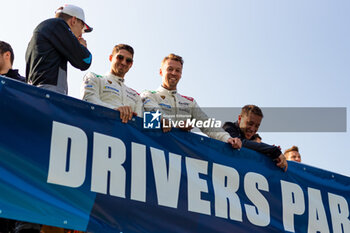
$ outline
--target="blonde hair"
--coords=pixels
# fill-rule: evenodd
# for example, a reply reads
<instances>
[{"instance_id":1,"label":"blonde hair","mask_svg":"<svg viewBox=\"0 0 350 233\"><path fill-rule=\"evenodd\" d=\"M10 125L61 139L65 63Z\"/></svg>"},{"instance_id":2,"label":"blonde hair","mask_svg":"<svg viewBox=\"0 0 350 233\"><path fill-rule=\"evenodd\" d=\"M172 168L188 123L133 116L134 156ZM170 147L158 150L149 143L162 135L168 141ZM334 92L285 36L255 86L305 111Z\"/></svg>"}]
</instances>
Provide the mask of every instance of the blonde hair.
<instances>
[{"instance_id":1,"label":"blonde hair","mask_svg":"<svg viewBox=\"0 0 350 233\"><path fill-rule=\"evenodd\" d=\"M162 60L161 66L163 66L164 63L168 60L172 60L180 62L183 67L183 65L184 61L182 57L178 55L171 53Z\"/></svg>"},{"instance_id":2,"label":"blonde hair","mask_svg":"<svg viewBox=\"0 0 350 233\"><path fill-rule=\"evenodd\" d=\"M263 117L263 114L261 110L258 106L254 105L246 105L242 108L241 115L244 116L242 115L247 116L251 113L252 113L258 116Z\"/></svg>"},{"instance_id":3,"label":"blonde hair","mask_svg":"<svg viewBox=\"0 0 350 233\"><path fill-rule=\"evenodd\" d=\"M299 150L297 146L292 146L292 147L286 150L285 150L284 154L288 153L289 152L295 151L299 153Z\"/></svg>"}]
</instances>

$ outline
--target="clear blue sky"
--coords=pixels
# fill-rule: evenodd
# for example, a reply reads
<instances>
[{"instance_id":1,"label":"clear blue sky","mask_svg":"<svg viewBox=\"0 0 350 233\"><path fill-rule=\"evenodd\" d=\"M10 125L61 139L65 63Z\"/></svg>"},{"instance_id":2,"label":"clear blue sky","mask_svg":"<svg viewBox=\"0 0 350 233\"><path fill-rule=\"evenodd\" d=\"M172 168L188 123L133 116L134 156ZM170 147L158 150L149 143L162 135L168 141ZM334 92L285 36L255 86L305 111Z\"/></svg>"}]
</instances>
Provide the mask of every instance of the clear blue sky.
<instances>
[{"instance_id":1,"label":"clear blue sky","mask_svg":"<svg viewBox=\"0 0 350 233\"><path fill-rule=\"evenodd\" d=\"M215 0L179 0L175 1L161 0L96 1L86 0L68 2L82 7L85 11L87 23L94 28L94 32L84 35L93 56L93 62L89 70L102 75L109 70L108 57L114 45L120 43L130 44L135 50L135 64L126 76L126 84L136 90L155 89L159 86L161 79L158 73L161 59L171 52L181 55L185 61L182 79L178 87L180 93L194 97L202 107L240 107L246 104L255 104L261 107L350 107L350 93L348 89L350 85L350 0L288 0L284 1L276 0ZM300 147L303 163L350 176L349 161L349 151L350 133L262 133L263 141L272 144L281 145L283 150L296 144ZM0 40L8 41L13 47L15 52L15 66L24 76L25 70L24 54L33 30L41 21L54 16L54 11L67 1L50 0L52 1L36 0L34 1L3 1L0 14L1 28ZM85 73L69 66L69 95L79 98L82 79ZM234 120L238 117L232 116Z\"/></svg>"}]
</instances>

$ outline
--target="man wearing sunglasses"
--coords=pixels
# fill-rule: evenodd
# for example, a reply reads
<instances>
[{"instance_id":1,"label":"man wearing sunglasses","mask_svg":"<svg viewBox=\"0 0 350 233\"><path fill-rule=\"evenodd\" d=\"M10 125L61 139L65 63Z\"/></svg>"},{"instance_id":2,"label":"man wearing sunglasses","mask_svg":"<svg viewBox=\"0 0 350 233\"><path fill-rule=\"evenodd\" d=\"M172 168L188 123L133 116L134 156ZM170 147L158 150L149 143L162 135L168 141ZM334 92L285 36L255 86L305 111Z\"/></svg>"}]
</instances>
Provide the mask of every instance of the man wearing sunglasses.
<instances>
[{"instance_id":1,"label":"man wearing sunglasses","mask_svg":"<svg viewBox=\"0 0 350 233\"><path fill-rule=\"evenodd\" d=\"M114 47L112 53L109 57L111 64L110 72L105 75L100 75L90 72L84 76L84 82L82 86L82 99L92 103L111 108L120 112L120 117L123 123L126 123L131 120L133 115L142 117L142 101L138 93L124 84L124 79L125 75L129 70L132 67L134 51L131 46L124 44L119 44Z\"/></svg>"},{"instance_id":2,"label":"man wearing sunglasses","mask_svg":"<svg viewBox=\"0 0 350 233\"><path fill-rule=\"evenodd\" d=\"M182 76L183 62L182 57L174 54L170 54L164 58L161 64L160 73L162 80L162 85L155 91L146 91L141 94L145 111L160 111L162 114L162 126L163 132L167 132L171 130L171 126L167 123L170 121L193 120L207 121L209 118L201 109L193 98L181 95L177 91L177 85ZM210 137L230 144L237 149L241 148L241 142L239 138L232 138L229 134L219 127L220 128L208 127L200 127L201 131ZM193 128L189 126L179 126L179 128L185 131L189 131ZM166 125L163 123L166 122Z\"/></svg>"},{"instance_id":3,"label":"man wearing sunglasses","mask_svg":"<svg viewBox=\"0 0 350 233\"><path fill-rule=\"evenodd\" d=\"M92 56L87 48L87 44L85 40L81 35L85 32L91 32L92 28L87 25L85 21L85 15L83 9L77 6L66 4L56 10L55 18L45 20L37 26L28 45L26 53L26 75L28 83L37 86L67 95L68 94L67 75L67 60L73 66L81 70L86 70L90 67Z\"/></svg>"}]
</instances>

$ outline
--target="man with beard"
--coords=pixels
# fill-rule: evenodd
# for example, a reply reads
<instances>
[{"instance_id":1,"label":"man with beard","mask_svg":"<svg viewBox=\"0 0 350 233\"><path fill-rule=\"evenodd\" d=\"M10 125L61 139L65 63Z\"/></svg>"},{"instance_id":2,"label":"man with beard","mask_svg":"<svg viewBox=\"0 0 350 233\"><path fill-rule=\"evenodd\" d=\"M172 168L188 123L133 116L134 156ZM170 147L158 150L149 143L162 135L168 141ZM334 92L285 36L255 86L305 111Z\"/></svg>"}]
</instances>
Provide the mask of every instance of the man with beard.
<instances>
[{"instance_id":1,"label":"man with beard","mask_svg":"<svg viewBox=\"0 0 350 233\"><path fill-rule=\"evenodd\" d=\"M166 122L173 121L183 121L195 119L195 120L206 121L209 117L204 113L196 102L192 97L184 96L177 92L177 85L182 76L183 62L182 57L174 54L170 54L164 58L161 64L160 73L162 80L162 85L155 91L146 91L141 94L144 104L145 111L158 111L162 113ZM238 137L232 138L230 135L220 128L207 127L201 127L200 130L207 135L212 138L231 144L232 147L237 149L241 148L241 141ZM189 131L193 128L190 126L177 126L184 131ZM167 126L163 125L162 124L163 132L167 132L171 130L171 128L167 123Z\"/></svg>"},{"instance_id":2,"label":"man with beard","mask_svg":"<svg viewBox=\"0 0 350 233\"><path fill-rule=\"evenodd\" d=\"M119 44L114 47L112 53L109 57L111 64L110 72L105 75L100 75L90 72L84 76L84 82L82 86L82 99L92 103L114 109L120 112L120 117L123 123L127 123L132 117L134 115L142 117L142 101L138 93L124 84L125 75L133 65L134 50L131 46L124 44Z\"/></svg>"}]
</instances>

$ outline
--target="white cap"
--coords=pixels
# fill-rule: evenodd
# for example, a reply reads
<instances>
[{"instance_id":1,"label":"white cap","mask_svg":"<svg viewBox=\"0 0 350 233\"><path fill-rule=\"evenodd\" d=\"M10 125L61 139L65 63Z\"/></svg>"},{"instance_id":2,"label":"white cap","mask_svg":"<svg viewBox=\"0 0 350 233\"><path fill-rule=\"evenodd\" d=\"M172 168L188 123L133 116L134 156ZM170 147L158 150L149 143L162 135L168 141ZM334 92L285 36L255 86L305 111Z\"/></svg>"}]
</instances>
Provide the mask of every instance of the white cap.
<instances>
[{"instance_id":1,"label":"white cap","mask_svg":"<svg viewBox=\"0 0 350 233\"><path fill-rule=\"evenodd\" d=\"M68 15L73 16L83 21L84 25L84 32L90 32L94 29L93 28L87 25L85 21L85 15L83 9L77 6L69 4L65 4L57 10L56 11L55 13L64 13Z\"/></svg>"}]
</instances>

